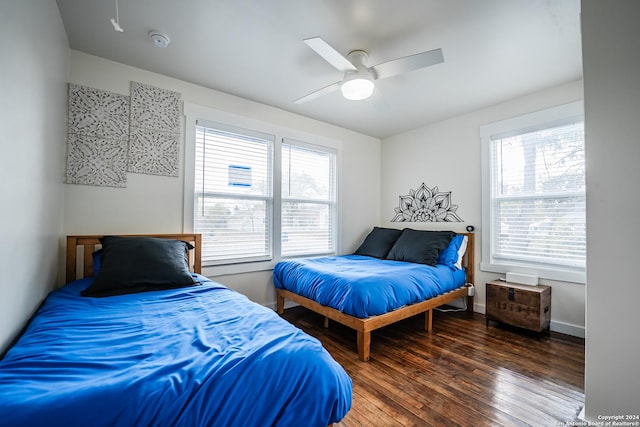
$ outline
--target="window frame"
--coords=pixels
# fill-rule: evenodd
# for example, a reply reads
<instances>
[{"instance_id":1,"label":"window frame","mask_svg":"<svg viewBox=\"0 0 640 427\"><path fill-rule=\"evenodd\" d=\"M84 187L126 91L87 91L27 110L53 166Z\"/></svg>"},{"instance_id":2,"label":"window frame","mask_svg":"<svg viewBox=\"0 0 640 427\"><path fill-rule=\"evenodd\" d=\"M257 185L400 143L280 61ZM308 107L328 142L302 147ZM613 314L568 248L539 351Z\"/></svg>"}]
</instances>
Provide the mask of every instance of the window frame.
<instances>
[{"instance_id":1,"label":"window frame","mask_svg":"<svg viewBox=\"0 0 640 427\"><path fill-rule=\"evenodd\" d=\"M197 119L195 126L238 135L242 137L252 138L266 142L266 179L268 187L266 193L261 195L255 194L244 194L238 191L211 191L206 194L219 199L252 201L262 201L265 205L265 223L267 226L265 231L266 245L267 250L265 254L235 258L231 258L207 261L210 264L202 264L208 266L223 265L273 260L273 206L274 202L273 197L273 165L275 141L275 136L270 134L265 133L202 119ZM194 213L193 217L195 218L196 196L197 190L194 184ZM203 244L206 239L203 235ZM203 250L203 263L205 254ZM205 197L205 193L200 196Z\"/></svg>"},{"instance_id":2,"label":"window frame","mask_svg":"<svg viewBox=\"0 0 640 427\"><path fill-rule=\"evenodd\" d=\"M333 156L332 168L331 172L334 186L331 190L328 200L305 198L290 198L280 195L280 206L282 210L284 203L296 202L328 206L333 223L334 231L338 225L337 214L338 209L337 196L338 183L337 178L337 172L338 154L336 149L330 147L313 144L289 138L282 138L280 150L282 154L282 146L287 145L304 149L326 153ZM279 253L280 259L286 259L310 256L329 255L336 254L337 243L338 237L335 231L331 235L331 251L311 252L300 255L283 255L281 246ZM280 173L280 180L284 171L281 164ZM282 225L279 232L282 237ZM279 218L282 219L282 214ZM280 186L282 187L282 180Z\"/></svg>"},{"instance_id":3,"label":"window frame","mask_svg":"<svg viewBox=\"0 0 640 427\"><path fill-rule=\"evenodd\" d=\"M271 223L272 243L272 259L263 261L251 261L212 265L203 265L203 275L213 276L254 272L271 270L277 262L283 259L281 255L281 181L282 165L281 160L283 139L288 140L300 141L316 148L334 150L336 157L335 167L336 193L336 205L334 238L335 254L340 253L341 249L341 187L340 182L342 162L342 141L336 140L287 127L239 115L192 103L184 102L183 113L185 117L185 137L183 215L182 221L184 232L194 232L195 165L195 138L197 120L217 123L275 136L275 140L272 154L272 198L273 202Z\"/></svg>"},{"instance_id":4,"label":"window frame","mask_svg":"<svg viewBox=\"0 0 640 427\"><path fill-rule=\"evenodd\" d=\"M493 213L492 209L493 203L491 191L491 150L492 136L499 135L503 138L529 132L553 127L572 118L579 118L584 122L584 104L582 100L558 106L488 124L480 127L482 176L482 259L480 265L480 269L487 272L502 273L510 272L535 275L540 278L568 282L585 284L586 278L586 268L563 267L542 263L518 261L495 258L493 254L493 231L491 227Z\"/></svg>"}]
</instances>

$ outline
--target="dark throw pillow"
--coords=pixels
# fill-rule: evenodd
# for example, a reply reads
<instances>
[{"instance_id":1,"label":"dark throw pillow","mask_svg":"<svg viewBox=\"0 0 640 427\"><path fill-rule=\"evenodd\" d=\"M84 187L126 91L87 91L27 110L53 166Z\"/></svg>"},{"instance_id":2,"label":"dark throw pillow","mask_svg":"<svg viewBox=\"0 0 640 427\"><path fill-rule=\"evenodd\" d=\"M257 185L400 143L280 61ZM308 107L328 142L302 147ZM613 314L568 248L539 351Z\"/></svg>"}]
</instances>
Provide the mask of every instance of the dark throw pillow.
<instances>
[{"instance_id":1,"label":"dark throw pillow","mask_svg":"<svg viewBox=\"0 0 640 427\"><path fill-rule=\"evenodd\" d=\"M402 232L402 230L388 228L374 227L354 254L358 255L362 255L379 258L385 258L396 241Z\"/></svg>"},{"instance_id":2,"label":"dark throw pillow","mask_svg":"<svg viewBox=\"0 0 640 427\"><path fill-rule=\"evenodd\" d=\"M188 263L188 250L194 248L189 243L177 240L147 237L129 237L107 236L100 239L102 246L99 270L92 284L82 292L82 296L100 297L190 286L197 284L189 272Z\"/></svg>"},{"instance_id":3,"label":"dark throw pillow","mask_svg":"<svg viewBox=\"0 0 640 427\"><path fill-rule=\"evenodd\" d=\"M387 255L387 259L424 264L435 266L438 260L440 251L446 248L456 233L449 231L435 231L417 230L405 228Z\"/></svg>"}]
</instances>

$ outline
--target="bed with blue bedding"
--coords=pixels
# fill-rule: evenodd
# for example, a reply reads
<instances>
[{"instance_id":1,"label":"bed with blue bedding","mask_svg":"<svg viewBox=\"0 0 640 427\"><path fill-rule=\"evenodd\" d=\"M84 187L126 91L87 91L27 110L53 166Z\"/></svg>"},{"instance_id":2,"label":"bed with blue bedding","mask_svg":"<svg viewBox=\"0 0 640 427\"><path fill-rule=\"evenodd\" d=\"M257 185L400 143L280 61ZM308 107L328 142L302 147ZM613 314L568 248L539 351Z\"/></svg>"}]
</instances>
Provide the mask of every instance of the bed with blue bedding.
<instances>
[{"instance_id":1,"label":"bed with blue bedding","mask_svg":"<svg viewBox=\"0 0 640 427\"><path fill-rule=\"evenodd\" d=\"M0 362L0 423L4 426L274 426L326 426L343 419L351 406L351 379L318 341L282 319L272 310L249 301L246 297L198 274L187 271L189 278L182 274L178 280L163 286L137 278L134 288L123 291L97 287L102 271L95 277L74 280L48 296L20 338ZM111 264L105 258L84 255L85 271L90 273L100 261L105 275ZM68 264L68 272L74 273L75 265ZM69 252L68 260L76 257Z\"/></svg>"},{"instance_id":2,"label":"bed with blue bedding","mask_svg":"<svg viewBox=\"0 0 640 427\"><path fill-rule=\"evenodd\" d=\"M291 300L325 316L325 321L332 319L355 329L358 333L357 347L360 360L367 361L370 356L370 331L420 313L425 313L425 329L432 331L432 309L457 299L467 297L467 308L472 311L473 301L469 291L473 282L473 234L405 229L400 230L375 227L355 253L348 255L316 257L281 261L274 267L273 278L278 298L278 313L283 314L285 298Z\"/></svg>"}]
</instances>

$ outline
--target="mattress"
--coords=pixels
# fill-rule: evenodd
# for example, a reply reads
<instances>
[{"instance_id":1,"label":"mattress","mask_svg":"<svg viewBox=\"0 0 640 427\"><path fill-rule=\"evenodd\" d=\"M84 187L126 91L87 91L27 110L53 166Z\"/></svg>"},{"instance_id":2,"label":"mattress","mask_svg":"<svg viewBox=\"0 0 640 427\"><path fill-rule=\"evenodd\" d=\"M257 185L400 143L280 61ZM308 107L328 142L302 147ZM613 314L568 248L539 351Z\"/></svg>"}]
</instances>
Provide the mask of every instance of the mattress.
<instances>
[{"instance_id":1,"label":"mattress","mask_svg":"<svg viewBox=\"0 0 640 427\"><path fill-rule=\"evenodd\" d=\"M196 275L201 284L193 287L98 298L81 297L79 293L90 284L92 279L75 281L51 293L28 326L25 333L0 362L0 419L3 426L200 426L204 425L237 426L292 425L323 426L341 420L351 407L351 380L317 340L280 318L276 313L217 283Z\"/></svg>"},{"instance_id":2,"label":"mattress","mask_svg":"<svg viewBox=\"0 0 640 427\"><path fill-rule=\"evenodd\" d=\"M422 264L382 259L359 255L341 255L282 261L276 264L273 274L274 284L277 288L285 289L357 318L365 318L386 313L407 305L414 304L458 288L465 284L465 271L440 264L433 266Z\"/></svg>"}]
</instances>

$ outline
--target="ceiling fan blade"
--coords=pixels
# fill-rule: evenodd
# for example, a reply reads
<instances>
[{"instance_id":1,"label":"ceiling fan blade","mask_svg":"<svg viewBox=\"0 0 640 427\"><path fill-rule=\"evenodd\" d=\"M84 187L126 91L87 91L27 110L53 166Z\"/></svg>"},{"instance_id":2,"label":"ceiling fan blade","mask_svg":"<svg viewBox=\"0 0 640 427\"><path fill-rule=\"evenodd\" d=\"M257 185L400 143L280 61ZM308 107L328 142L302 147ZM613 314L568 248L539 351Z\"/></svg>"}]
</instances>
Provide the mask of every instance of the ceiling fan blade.
<instances>
[{"instance_id":1,"label":"ceiling fan blade","mask_svg":"<svg viewBox=\"0 0 640 427\"><path fill-rule=\"evenodd\" d=\"M313 92L294 101L295 104L302 104L308 102L317 98L324 95L328 94L337 90L340 88L341 82L337 82L318 90Z\"/></svg>"},{"instance_id":2,"label":"ceiling fan blade","mask_svg":"<svg viewBox=\"0 0 640 427\"><path fill-rule=\"evenodd\" d=\"M319 37L314 37L312 38L304 39L304 42L318 54L338 70L343 71L357 71L357 68L347 59L322 39Z\"/></svg>"},{"instance_id":3,"label":"ceiling fan blade","mask_svg":"<svg viewBox=\"0 0 640 427\"><path fill-rule=\"evenodd\" d=\"M381 79L393 76L444 62L443 54L441 48L429 51L420 53L392 60L370 67L377 79Z\"/></svg>"}]
</instances>

